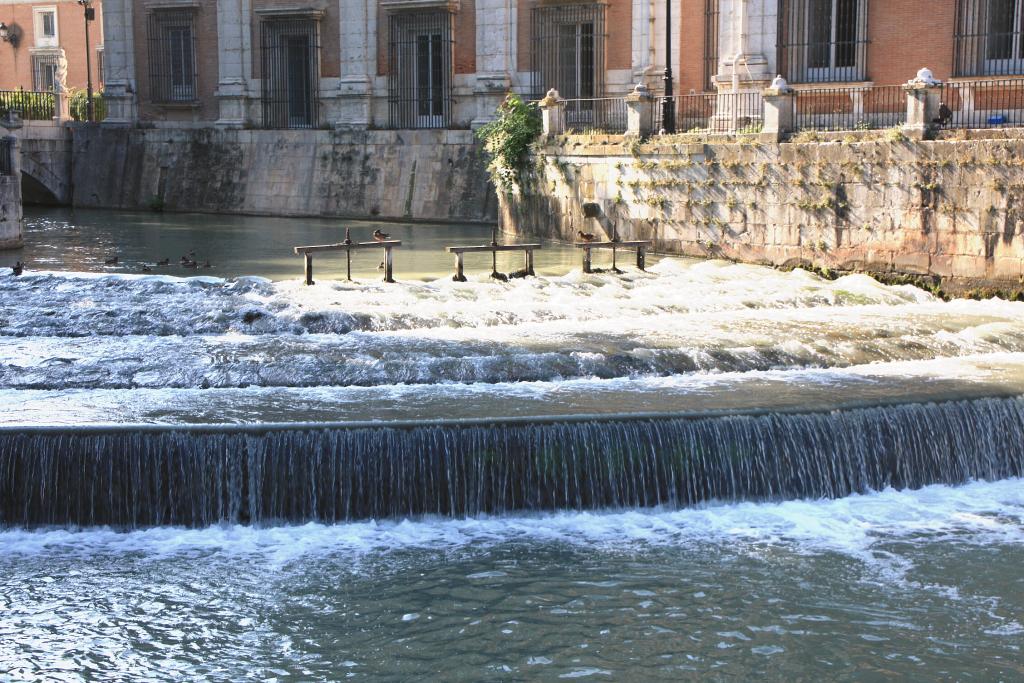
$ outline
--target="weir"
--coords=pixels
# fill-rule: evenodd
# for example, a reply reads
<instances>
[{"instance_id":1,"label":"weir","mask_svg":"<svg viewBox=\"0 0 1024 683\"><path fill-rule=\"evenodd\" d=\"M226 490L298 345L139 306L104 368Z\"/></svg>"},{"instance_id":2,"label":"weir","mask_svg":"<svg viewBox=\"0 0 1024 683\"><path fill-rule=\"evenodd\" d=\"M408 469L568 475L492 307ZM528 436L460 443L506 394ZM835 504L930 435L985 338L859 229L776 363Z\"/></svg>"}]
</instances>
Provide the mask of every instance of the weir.
<instances>
[{"instance_id":1,"label":"weir","mask_svg":"<svg viewBox=\"0 0 1024 683\"><path fill-rule=\"evenodd\" d=\"M221 523L270 524L430 515L455 516L535 511L695 505L712 501L765 501L798 498L832 498L873 490L1000 479L1024 475L1024 398L997 398L929 404L911 404L820 412L660 418L460 424L253 428L221 426L74 429L32 428L0 432L0 527L109 525L120 529L162 525L203 526Z\"/></svg>"}]
</instances>

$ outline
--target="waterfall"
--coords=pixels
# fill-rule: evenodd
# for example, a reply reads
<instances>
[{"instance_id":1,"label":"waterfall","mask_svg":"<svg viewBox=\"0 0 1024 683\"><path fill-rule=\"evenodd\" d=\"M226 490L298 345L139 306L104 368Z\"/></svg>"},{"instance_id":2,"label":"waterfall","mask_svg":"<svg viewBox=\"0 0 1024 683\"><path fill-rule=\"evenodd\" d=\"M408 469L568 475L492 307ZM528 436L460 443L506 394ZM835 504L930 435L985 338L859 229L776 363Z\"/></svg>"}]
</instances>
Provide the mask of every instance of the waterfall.
<instances>
[{"instance_id":1,"label":"waterfall","mask_svg":"<svg viewBox=\"0 0 1024 683\"><path fill-rule=\"evenodd\" d=\"M220 523L267 524L394 517L428 514L455 516L537 510L688 506L707 501L774 500L793 498L831 498L888 487L915 488L935 483L955 484L974 479L992 480L1024 475L1024 399L1008 398L862 408L820 413L766 413L746 415L493 424L451 424L293 429L111 428L107 431L24 429L0 432L0 525L8 527L62 525L131 528L159 525L203 526Z\"/></svg>"}]
</instances>

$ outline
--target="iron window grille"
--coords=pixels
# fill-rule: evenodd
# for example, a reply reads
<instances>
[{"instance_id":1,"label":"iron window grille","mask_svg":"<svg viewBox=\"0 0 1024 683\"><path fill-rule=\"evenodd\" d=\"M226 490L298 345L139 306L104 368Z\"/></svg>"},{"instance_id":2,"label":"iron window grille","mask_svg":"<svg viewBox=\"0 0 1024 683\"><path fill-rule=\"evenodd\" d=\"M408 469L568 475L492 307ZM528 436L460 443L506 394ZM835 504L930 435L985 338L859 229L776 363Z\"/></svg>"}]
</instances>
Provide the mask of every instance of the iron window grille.
<instances>
[{"instance_id":1,"label":"iron window grille","mask_svg":"<svg viewBox=\"0 0 1024 683\"><path fill-rule=\"evenodd\" d=\"M605 94L605 4L571 4L535 7L532 11L532 87L535 97L540 98L551 88L555 88L563 98L575 100L602 98ZM589 109L582 105L575 114L586 118ZM569 121L570 125L586 124L585 120Z\"/></svg>"},{"instance_id":2,"label":"iron window grille","mask_svg":"<svg viewBox=\"0 0 1024 683\"><path fill-rule=\"evenodd\" d=\"M782 9L779 15L779 64L790 83L858 82L866 80L868 0L783 0Z\"/></svg>"},{"instance_id":3,"label":"iron window grille","mask_svg":"<svg viewBox=\"0 0 1024 683\"><path fill-rule=\"evenodd\" d=\"M59 59L59 54L55 53L45 53L32 55L33 90L51 92L55 91L58 81L57 75Z\"/></svg>"},{"instance_id":4,"label":"iron window grille","mask_svg":"<svg viewBox=\"0 0 1024 683\"><path fill-rule=\"evenodd\" d=\"M316 128L319 124L320 50L319 21L313 18L268 18L261 22L262 107L263 123L264 128Z\"/></svg>"},{"instance_id":5,"label":"iron window grille","mask_svg":"<svg viewBox=\"0 0 1024 683\"><path fill-rule=\"evenodd\" d=\"M958 0L955 36L954 70L955 76L1019 75L1024 73L1024 0Z\"/></svg>"},{"instance_id":6,"label":"iron window grille","mask_svg":"<svg viewBox=\"0 0 1024 683\"><path fill-rule=\"evenodd\" d=\"M454 50L453 29L454 15L448 10L398 11L389 14L388 86L389 108L389 127L399 129L446 128L451 126L454 101L453 80L453 56Z\"/></svg>"},{"instance_id":7,"label":"iron window grille","mask_svg":"<svg viewBox=\"0 0 1024 683\"><path fill-rule=\"evenodd\" d=\"M193 9L154 10L150 15L148 25L150 99L156 103L190 103L197 99L197 77L195 55L195 14Z\"/></svg>"},{"instance_id":8,"label":"iron window grille","mask_svg":"<svg viewBox=\"0 0 1024 683\"><path fill-rule=\"evenodd\" d=\"M719 0L706 0L705 7L705 21L704 28L705 32L704 47L704 87L707 92L715 90L714 78L718 72L719 50Z\"/></svg>"}]
</instances>

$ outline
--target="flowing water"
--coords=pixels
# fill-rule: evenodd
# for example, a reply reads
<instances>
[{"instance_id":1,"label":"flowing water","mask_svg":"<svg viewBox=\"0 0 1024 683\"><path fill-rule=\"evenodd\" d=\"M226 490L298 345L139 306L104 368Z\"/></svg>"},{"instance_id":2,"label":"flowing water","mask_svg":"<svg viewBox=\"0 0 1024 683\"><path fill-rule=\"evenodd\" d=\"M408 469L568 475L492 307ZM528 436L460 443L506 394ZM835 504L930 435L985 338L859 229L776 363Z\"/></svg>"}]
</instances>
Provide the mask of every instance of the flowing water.
<instances>
[{"instance_id":1,"label":"flowing water","mask_svg":"<svg viewBox=\"0 0 1024 683\"><path fill-rule=\"evenodd\" d=\"M825 281L806 272L664 258L644 272L583 275L572 249L546 243L539 278L494 283L484 262L467 283L452 283L443 244L488 241L488 227L384 227L404 240L397 285L384 285L371 262L348 284L319 267L316 287L301 286L293 244L336 241L347 224L328 221L47 212L30 215L25 275L0 277L0 678L315 679L687 679L691 678L1013 680L1023 677L1024 396L1024 305L1000 301L945 303L916 288L884 286L862 275ZM144 266L194 250L210 269ZM349 223L354 235L375 225Z\"/></svg>"}]
</instances>

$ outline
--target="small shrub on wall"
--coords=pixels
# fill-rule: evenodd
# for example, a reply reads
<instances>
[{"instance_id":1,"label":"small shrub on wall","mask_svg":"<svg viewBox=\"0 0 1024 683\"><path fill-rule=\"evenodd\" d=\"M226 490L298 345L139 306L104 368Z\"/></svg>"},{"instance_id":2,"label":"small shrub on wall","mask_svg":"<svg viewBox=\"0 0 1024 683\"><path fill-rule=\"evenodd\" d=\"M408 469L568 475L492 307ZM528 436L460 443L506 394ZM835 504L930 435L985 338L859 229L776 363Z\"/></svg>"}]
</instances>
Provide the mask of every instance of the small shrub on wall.
<instances>
[{"instance_id":1,"label":"small shrub on wall","mask_svg":"<svg viewBox=\"0 0 1024 683\"><path fill-rule=\"evenodd\" d=\"M87 102L88 100L87 91L80 89L72 89L71 91L69 107L72 118L77 121L85 121L88 119L87 112ZM98 92L94 92L93 98L94 108L94 121L101 121L105 119L106 115L106 106L102 91Z\"/></svg>"},{"instance_id":2,"label":"small shrub on wall","mask_svg":"<svg viewBox=\"0 0 1024 683\"><path fill-rule=\"evenodd\" d=\"M501 191L512 192L513 188L521 183L521 174L529 147L542 132L542 124L539 110L536 104L525 102L516 94L509 94L497 111L497 117L494 121L483 126L477 132L477 137L483 142L485 151L489 157L488 170L495 185Z\"/></svg>"}]
</instances>

